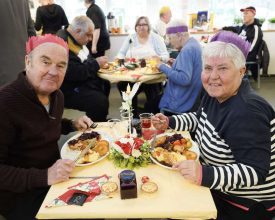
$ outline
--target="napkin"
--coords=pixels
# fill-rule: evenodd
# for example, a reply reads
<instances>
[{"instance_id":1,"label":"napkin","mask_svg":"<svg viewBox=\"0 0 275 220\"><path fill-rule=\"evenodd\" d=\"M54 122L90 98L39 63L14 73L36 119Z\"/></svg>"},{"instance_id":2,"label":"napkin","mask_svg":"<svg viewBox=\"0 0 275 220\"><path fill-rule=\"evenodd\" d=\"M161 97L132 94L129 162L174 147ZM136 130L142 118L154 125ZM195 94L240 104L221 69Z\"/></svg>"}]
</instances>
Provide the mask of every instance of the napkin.
<instances>
[{"instance_id":1,"label":"napkin","mask_svg":"<svg viewBox=\"0 0 275 220\"><path fill-rule=\"evenodd\" d=\"M45 207L49 208L52 207L69 205L71 199L74 195L80 193L78 194L84 195L86 199L84 203L89 202L95 200L99 200L107 198L111 198L108 195L101 193L101 187L104 183L108 182L109 178L106 174L103 175L98 177L89 181L88 181L71 186L68 187L66 192L56 198Z\"/></svg>"}]
</instances>

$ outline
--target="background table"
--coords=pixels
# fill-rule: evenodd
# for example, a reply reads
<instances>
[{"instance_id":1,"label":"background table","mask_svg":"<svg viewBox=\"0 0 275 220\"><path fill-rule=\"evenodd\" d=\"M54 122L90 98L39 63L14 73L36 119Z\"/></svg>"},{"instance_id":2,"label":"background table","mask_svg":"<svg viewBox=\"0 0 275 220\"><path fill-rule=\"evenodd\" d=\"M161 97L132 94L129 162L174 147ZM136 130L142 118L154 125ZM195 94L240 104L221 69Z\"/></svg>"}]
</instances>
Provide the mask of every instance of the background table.
<instances>
[{"instance_id":1,"label":"background table","mask_svg":"<svg viewBox=\"0 0 275 220\"><path fill-rule=\"evenodd\" d=\"M52 186L49 191L36 217L39 219L62 219L85 218L169 218L192 219L205 219L216 218L217 212L209 190L208 188L203 187L192 184L185 180L177 171L171 170L153 164L143 168L135 169L137 179L138 189L138 198L135 199L121 200L119 191L113 194L113 198L85 203L83 206L68 206L45 208L46 204L48 204L54 199L65 192L69 186L82 182L89 181L86 179L70 179L69 181L57 184ZM113 163L106 159L94 165L83 167L76 167L71 176L99 176L106 174L112 176L111 180L119 183L118 175L123 169L114 167ZM145 193L140 190L142 176L149 176L152 181L156 182L159 188L157 192L152 194ZM117 136L122 129L119 129L119 126L124 126L123 123L115 125L118 127L110 129L107 123L101 123L97 129L103 132L109 132L110 136ZM184 133L184 136L188 136L188 133ZM117 131L114 134L114 129Z\"/></svg>"},{"instance_id":2,"label":"background table","mask_svg":"<svg viewBox=\"0 0 275 220\"><path fill-rule=\"evenodd\" d=\"M128 72L118 73L98 73L98 75L99 77L109 81L112 83L116 83L122 81L136 82L140 82L148 84L157 83L164 81L166 78L165 74L161 73L157 74L143 74L142 72L130 71L126 71Z\"/></svg>"}]
</instances>

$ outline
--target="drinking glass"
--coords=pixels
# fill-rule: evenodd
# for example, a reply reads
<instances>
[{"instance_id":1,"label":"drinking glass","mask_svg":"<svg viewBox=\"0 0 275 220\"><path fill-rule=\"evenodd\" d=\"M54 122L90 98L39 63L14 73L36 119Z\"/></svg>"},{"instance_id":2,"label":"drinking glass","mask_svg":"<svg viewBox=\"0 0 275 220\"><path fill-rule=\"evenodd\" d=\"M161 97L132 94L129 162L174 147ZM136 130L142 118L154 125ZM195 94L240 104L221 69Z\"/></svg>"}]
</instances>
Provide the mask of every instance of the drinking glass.
<instances>
[{"instance_id":1,"label":"drinking glass","mask_svg":"<svg viewBox=\"0 0 275 220\"><path fill-rule=\"evenodd\" d=\"M107 121L109 125L110 128L112 128L118 123L122 121L119 119L113 118L115 119L110 119Z\"/></svg>"},{"instance_id":2,"label":"drinking glass","mask_svg":"<svg viewBox=\"0 0 275 220\"><path fill-rule=\"evenodd\" d=\"M150 128L152 124L152 122L151 122L153 114L151 113L143 113L139 115L140 118L141 128Z\"/></svg>"},{"instance_id":3,"label":"drinking glass","mask_svg":"<svg viewBox=\"0 0 275 220\"><path fill-rule=\"evenodd\" d=\"M131 111L130 113L127 111L123 112L122 112L120 116L121 116L121 121L125 123L126 125L126 133L131 134L132 132L132 126L133 114Z\"/></svg>"},{"instance_id":4,"label":"drinking glass","mask_svg":"<svg viewBox=\"0 0 275 220\"><path fill-rule=\"evenodd\" d=\"M140 119L140 124L142 132L142 135L144 139L149 140L152 138L155 132L153 131L156 129L152 128L152 118L153 114L151 113L143 113L139 115Z\"/></svg>"}]
</instances>

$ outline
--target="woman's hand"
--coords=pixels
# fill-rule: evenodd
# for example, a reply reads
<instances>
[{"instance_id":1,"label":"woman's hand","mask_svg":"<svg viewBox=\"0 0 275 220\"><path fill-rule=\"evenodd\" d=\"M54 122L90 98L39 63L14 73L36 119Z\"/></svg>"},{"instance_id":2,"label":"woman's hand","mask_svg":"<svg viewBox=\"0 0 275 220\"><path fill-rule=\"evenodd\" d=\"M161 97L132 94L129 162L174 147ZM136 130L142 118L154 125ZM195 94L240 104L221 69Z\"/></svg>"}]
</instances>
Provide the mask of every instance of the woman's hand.
<instances>
[{"instance_id":1,"label":"woman's hand","mask_svg":"<svg viewBox=\"0 0 275 220\"><path fill-rule=\"evenodd\" d=\"M59 159L49 168L48 169L48 185L51 185L68 180L70 175L73 170L75 166L75 162L71 160L65 159Z\"/></svg>"},{"instance_id":2,"label":"woman's hand","mask_svg":"<svg viewBox=\"0 0 275 220\"><path fill-rule=\"evenodd\" d=\"M171 66L172 66L173 62L174 64L175 59L173 58L169 58L169 60L167 62L168 65Z\"/></svg>"},{"instance_id":3,"label":"woman's hand","mask_svg":"<svg viewBox=\"0 0 275 220\"><path fill-rule=\"evenodd\" d=\"M93 122L90 118L85 115L83 116L82 116L79 118L73 121L73 125L76 129L77 130L85 130L89 128L92 124Z\"/></svg>"},{"instance_id":4,"label":"woman's hand","mask_svg":"<svg viewBox=\"0 0 275 220\"><path fill-rule=\"evenodd\" d=\"M158 130L166 130L169 126L169 121L168 117L162 114L163 113L160 113L156 114L156 115L152 117L152 123L154 127Z\"/></svg>"},{"instance_id":5,"label":"woman's hand","mask_svg":"<svg viewBox=\"0 0 275 220\"><path fill-rule=\"evenodd\" d=\"M181 174L184 178L198 185L201 185L202 175L202 168L201 164L197 161L193 160L186 160L174 165L173 168L177 169Z\"/></svg>"}]
</instances>

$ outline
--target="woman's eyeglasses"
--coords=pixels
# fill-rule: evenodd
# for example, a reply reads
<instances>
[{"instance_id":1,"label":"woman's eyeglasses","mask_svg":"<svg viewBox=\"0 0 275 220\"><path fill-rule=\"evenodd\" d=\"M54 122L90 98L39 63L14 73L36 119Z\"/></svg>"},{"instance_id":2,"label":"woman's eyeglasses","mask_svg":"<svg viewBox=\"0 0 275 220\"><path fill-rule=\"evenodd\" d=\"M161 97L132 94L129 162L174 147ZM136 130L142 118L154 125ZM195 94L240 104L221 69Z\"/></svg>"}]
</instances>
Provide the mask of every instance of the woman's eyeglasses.
<instances>
[{"instance_id":1,"label":"woman's eyeglasses","mask_svg":"<svg viewBox=\"0 0 275 220\"><path fill-rule=\"evenodd\" d=\"M147 24L139 24L136 26L140 27L144 27L149 25Z\"/></svg>"}]
</instances>

